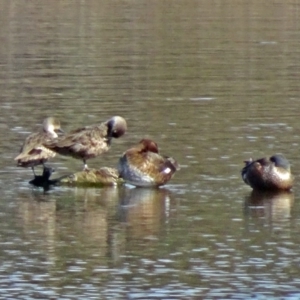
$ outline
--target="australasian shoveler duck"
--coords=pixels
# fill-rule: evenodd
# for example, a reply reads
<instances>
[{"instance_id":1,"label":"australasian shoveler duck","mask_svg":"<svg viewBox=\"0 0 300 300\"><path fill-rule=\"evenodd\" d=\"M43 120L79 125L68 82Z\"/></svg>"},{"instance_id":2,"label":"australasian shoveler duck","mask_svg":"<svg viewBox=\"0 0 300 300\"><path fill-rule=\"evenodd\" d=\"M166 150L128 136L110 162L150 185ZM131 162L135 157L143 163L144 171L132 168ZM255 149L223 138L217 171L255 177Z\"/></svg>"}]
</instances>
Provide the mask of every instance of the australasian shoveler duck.
<instances>
[{"instance_id":1,"label":"australasian shoveler duck","mask_svg":"<svg viewBox=\"0 0 300 300\"><path fill-rule=\"evenodd\" d=\"M274 155L269 158L263 158L256 160L252 160L252 159L245 161L245 166L241 172L242 178L246 184L250 185L253 189L260 190L288 190L292 188L294 180L294 177L291 173L290 163L288 161L283 155Z\"/></svg>"},{"instance_id":2,"label":"australasian shoveler duck","mask_svg":"<svg viewBox=\"0 0 300 300\"><path fill-rule=\"evenodd\" d=\"M124 181L130 184L143 187L160 186L165 184L171 179L173 175L178 169L178 164L173 158L160 155L159 153L157 144L153 141L149 139L142 139L139 143L125 152L119 161L118 170L120 174L120 177L124 179Z\"/></svg>"},{"instance_id":3,"label":"australasian shoveler duck","mask_svg":"<svg viewBox=\"0 0 300 300\"><path fill-rule=\"evenodd\" d=\"M23 167L31 167L33 171L34 175L35 175L34 167L40 164L44 164L48 159L54 157L57 153L43 146L44 143L49 143L59 136L58 135L57 132L62 132L59 120L53 117L49 117L43 120L43 126L40 132L30 134L25 140L21 148L19 155L15 157L18 166Z\"/></svg>"}]
</instances>

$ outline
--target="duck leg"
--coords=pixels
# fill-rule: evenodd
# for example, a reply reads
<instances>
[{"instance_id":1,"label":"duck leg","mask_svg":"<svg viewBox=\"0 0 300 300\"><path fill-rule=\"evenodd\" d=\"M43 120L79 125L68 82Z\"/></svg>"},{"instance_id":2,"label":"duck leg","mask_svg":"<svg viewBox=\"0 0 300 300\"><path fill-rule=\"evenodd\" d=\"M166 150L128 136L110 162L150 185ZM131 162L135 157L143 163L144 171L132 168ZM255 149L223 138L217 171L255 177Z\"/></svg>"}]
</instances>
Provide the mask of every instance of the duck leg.
<instances>
[{"instance_id":1,"label":"duck leg","mask_svg":"<svg viewBox=\"0 0 300 300\"><path fill-rule=\"evenodd\" d=\"M34 176L36 176L36 174L34 168L35 167L31 167L31 168L33 172Z\"/></svg>"},{"instance_id":2,"label":"duck leg","mask_svg":"<svg viewBox=\"0 0 300 300\"><path fill-rule=\"evenodd\" d=\"M84 171L88 170L88 166L86 162L86 159L83 159L84 167L83 166L83 171Z\"/></svg>"}]
</instances>

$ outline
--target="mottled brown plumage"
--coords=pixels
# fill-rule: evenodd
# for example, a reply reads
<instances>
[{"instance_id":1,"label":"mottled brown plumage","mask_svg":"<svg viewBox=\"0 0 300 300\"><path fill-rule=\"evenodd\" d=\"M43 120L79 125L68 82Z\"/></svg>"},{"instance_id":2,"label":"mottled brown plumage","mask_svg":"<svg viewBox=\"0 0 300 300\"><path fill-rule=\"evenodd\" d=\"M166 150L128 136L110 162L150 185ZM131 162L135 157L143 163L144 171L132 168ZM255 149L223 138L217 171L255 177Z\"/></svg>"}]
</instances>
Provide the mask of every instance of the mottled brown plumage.
<instances>
[{"instance_id":1,"label":"mottled brown plumage","mask_svg":"<svg viewBox=\"0 0 300 300\"><path fill-rule=\"evenodd\" d=\"M71 156L77 159L82 159L84 163L84 169L87 169L86 160L96 157L109 150L111 144L112 138L119 138L125 133L127 129L127 125L125 119L119 116L115 116L105 122L98 125L87 126L82 128L77 129L64 136L63 138L54 140L54 141L45 143L44 145L51 150L56 152L62 155Z\"/></svg>"},{"instance_id":2,"label":"mottled brown plumage","mask_svg":"<svg viewBox=\"0 0 300 300\"><path fill-rule=\"evenodd\" d=\"M47 117L43 122L43 126L40 132L30 134L25 140L21 148L20 153L14 160L16 160L18 166L25 167L31 167L35 175L34 168L36 165L43 164L50 158L55 157L56 153L43 146L44 143L49 143L54 139L58 137L57 132L62 132L60 127L60 123L58 119L51 117Z\"/></svg>"},{"instance_id":3,"label":"mottled brown plumage","mask_svg":"<svg viewBox=\"0 0 300 300\"><path fill-rule=\"evenodd\" d=\"M266 190L273 191L284 190L288 190L292 188L294 181L294 177L291 173L290 165L287 159L282 155L274 155L269 158L263 158L256 160L251 159L245 162L245 166L241 172L242 178L246 184L250 185L253 189L258 190Z\"/></svg>"},{"instance_id":4,"label":"mottled brown plumage","mask_svg":"<svg viewBox=\"0 0 300 300\"><path fill-rule=\"evenodd\" d=\"M135 146L126 151L120 159L119 162L118 169L121 177L126 182L136 186L158 186L163 185L169 181L178 168L178 164L174 159L170 157L162 156L159 153L157 144L153 141L149 139L143 139Z\"/></svg>"}]
</instances>

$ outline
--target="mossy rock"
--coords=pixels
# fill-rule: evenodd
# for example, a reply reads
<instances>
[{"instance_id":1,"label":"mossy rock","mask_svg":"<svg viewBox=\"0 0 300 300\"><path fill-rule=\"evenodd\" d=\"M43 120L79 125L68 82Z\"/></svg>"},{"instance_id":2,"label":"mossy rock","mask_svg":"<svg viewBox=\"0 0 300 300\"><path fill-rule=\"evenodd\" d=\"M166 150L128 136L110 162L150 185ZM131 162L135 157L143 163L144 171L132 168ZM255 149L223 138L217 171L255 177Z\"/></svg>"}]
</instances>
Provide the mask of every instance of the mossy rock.
<instances>
[{"instance_id":1,"label":"mossy rock","mask_svg":"<svg viewBox=\"0 0 300 300\"><path fill-rule=\"evenodd\" d=\"M123 183L123 180L119 176L117 169L107 167L103 167L99 169L89 169L74 173L70 175L65 176L57 180L57 185L79 186L83 186L87 187L91 186L95 187L110 186L119 185Z\"/></svg>"}]
</instances>

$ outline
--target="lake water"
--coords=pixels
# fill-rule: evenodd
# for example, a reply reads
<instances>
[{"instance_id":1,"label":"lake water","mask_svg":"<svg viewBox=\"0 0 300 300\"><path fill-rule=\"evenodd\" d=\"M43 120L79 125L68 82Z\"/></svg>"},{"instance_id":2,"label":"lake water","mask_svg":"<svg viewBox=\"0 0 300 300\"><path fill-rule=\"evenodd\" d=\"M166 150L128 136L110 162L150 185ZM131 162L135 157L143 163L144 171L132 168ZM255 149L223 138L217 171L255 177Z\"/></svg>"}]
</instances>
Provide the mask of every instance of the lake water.
<instances>
[{"instance_id":1,"label":"lake water","mask_svg":"<svg viewBox=\"0 0 300 300\"><path fill-rule=\"evenodd\" d=\"M0 106L1 167L0 180L1 196L0 207L0 299L300 299L300 193L299 112L300 96L300 4L296 1L198 1L194 0L112 1L1 1L0 20ZM128 131L124 137L114 141L110 151L88 163L90 167L115 166L122 153L145 136L156 141L162 153L176 158L182 168L167 185L157 190L124 187L96 189L57 187L45 194L39 189L33 189L27 182L32 179L31 169L16 168L14 160L25 137L38 129L44 117L53 115L59 118L65 131L104 121L115 114L125 117L128 123ZM240 172L244 159L268 156L280 152L290 160L296 180L292 193L256 194L241 179ZM55 177L80 170L83 162L67 157L57 156L48 163L56 169Z\"/></svg>"}]
</instances>

